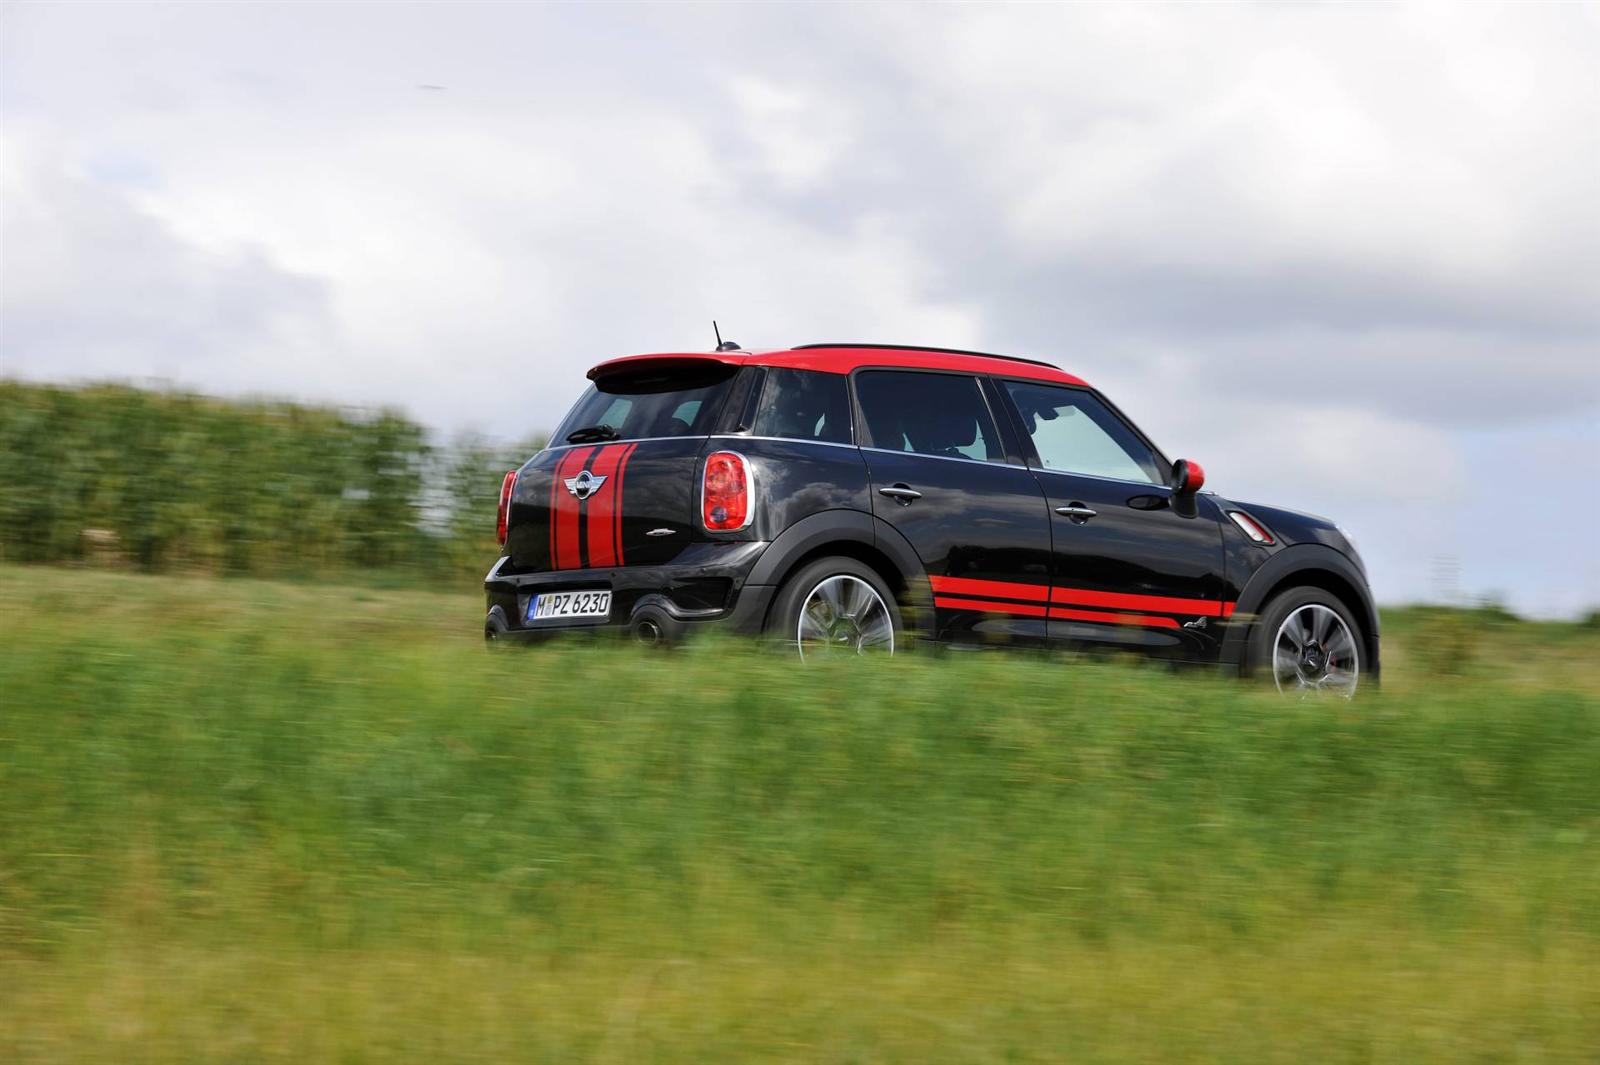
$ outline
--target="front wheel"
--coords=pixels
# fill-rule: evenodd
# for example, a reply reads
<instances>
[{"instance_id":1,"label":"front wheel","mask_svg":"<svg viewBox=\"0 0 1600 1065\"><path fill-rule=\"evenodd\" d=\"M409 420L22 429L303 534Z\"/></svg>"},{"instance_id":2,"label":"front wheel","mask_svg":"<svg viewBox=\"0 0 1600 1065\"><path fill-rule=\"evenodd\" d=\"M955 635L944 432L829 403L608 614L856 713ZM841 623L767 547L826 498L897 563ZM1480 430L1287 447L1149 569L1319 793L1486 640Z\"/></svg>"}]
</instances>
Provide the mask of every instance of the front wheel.
<instances>
[{"instance_id":1,"label":"front wheel","mask_svg":"<svg viewBox=\"0 0 1600 1065\"><path fill-rule=\"evenodd\" d=\"M1283 693L1302 697L1327 696L1352 699L1360 682L1363 664L1360 628L1343 604L1329 593L1315 587L1300 587L1278 594L1264 607L1250 639L1251 672Z\"/></svg>"},{"instance_id":2,"label":"front wheel","mask_svg":"<svg viewBox=\"0 0 1600 1065\"><path fill-rule=\"evenodd\" d=\"M801 660L829 655L868 654L893 654L904 627L891 590L869 566L848 557L829 557L809 563L791 577L781 589L770 618L767 634L796 649Z\"/></svg>"}]
</instances>

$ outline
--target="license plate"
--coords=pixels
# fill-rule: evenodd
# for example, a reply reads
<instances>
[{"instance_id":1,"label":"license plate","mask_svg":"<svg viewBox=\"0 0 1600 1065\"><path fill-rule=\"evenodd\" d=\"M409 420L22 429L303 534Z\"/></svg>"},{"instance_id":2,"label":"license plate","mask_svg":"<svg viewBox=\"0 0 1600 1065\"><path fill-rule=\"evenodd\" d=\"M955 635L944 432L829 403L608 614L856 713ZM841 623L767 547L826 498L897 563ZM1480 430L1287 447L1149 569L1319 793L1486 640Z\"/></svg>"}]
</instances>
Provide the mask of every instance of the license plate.
<instances>
[{"instance_id":1,"label":"license plate","mask_svg":"<svg viewBox=\"0 0 1600 1065\"><path fill-rule=\"evenodd\" d=\"M565 619L604 619L609 617L612 592L608 590L589 590L583 591L544 593L533 596L529 602L525 617L526 621Z\"/></svg>"}]
</instances>

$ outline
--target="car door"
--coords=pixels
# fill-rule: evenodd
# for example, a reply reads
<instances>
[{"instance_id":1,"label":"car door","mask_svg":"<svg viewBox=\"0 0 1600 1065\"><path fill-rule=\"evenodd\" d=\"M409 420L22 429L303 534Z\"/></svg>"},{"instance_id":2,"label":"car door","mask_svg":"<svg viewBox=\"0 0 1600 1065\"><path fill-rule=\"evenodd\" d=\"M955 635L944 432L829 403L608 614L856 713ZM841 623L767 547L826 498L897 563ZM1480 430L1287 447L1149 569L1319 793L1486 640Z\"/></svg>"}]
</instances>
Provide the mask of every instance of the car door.
<instances>
[{"instance_id":1,"label":"car door","mask_svg":"<svg viewBox=\"0 0 1600 1065\"><path fill-rule=\"evenodd\" d=\"M1022 460L1018 444L1003 435L979 378L970 373L864 368L852 375L864 454L869 469L873 513L904 536L918 553L932 584L937 637L958 642L997 639L1045 639L1051 566L1050 520L1041 488Z\"/></svg>"},{"instance_id":2,"label":"car door","mask_svg":"<svg viewBox=\"0 0 1600 1065\"><path fill-rule=\"evenodd\" d=\"M999 382L1009 416L1015 420L1027 459L1047 499L1052 531L1052 577L1048 621L1051 641L1137 649L1163 656L1214 658L1220 648L1220 620L1227 615L1220 512L1205 495L1174 502L1167 463L1115 410L1088 389L1009 378Z\"/></svg>"}]
</instances>

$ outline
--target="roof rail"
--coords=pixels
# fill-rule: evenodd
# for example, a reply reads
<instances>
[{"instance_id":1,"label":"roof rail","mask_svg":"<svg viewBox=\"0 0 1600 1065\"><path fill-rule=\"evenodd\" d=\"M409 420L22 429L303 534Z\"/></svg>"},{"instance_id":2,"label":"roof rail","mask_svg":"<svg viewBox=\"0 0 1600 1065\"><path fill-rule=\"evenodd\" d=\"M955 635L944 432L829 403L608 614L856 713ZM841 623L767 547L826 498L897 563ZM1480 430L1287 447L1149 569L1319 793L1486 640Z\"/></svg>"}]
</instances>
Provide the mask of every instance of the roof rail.
<instances>
[{"instance_id":1,"label":"roof rail","mask_svg":"<svg viewBox=\"0 0 1600 1065\"><path fill-rule=\"evenodd\" d=\"M910 345L875 343L813 343L794 346L793 350L821 349L826 348L847 348L908 351L923 351L983 357L1060 369L1054 364L1043 360L962 349L957 349L919 345Z\"/></svg>"}]
</instances>

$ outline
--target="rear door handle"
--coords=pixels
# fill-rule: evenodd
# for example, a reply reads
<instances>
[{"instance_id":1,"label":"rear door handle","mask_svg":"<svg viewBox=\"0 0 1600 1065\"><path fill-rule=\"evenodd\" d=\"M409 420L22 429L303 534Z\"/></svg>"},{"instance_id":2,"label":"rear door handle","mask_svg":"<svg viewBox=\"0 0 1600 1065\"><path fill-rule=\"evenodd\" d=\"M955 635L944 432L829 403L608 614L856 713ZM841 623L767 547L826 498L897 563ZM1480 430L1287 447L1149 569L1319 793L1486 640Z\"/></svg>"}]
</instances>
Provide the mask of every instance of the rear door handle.
<instances>
[{"instance_id":1,"label":"rear door handle","mask_svg":"<svg viewBox=\"0 0 1600 1065\"><path fill-rule=\"evenodd\" d=\"M1065 516L1077 523L1082 523L1096 516L1098 512L1079 502L1073 502L1068 505L1055 508L1055 512L1060 515Z\"/></svg>"},{"instance_id":2,"label":"rear door handle","mask_svg":"<svg viewBox=\"0 0 1600 1065\"><path fill-rule=\"evenodd\" d=\"M895 499L903 505L908 505L915 500L921 498L923 494L902 483L898 483L892 486L878 489L880 494Z\"/></svg>"}]
</instances>

